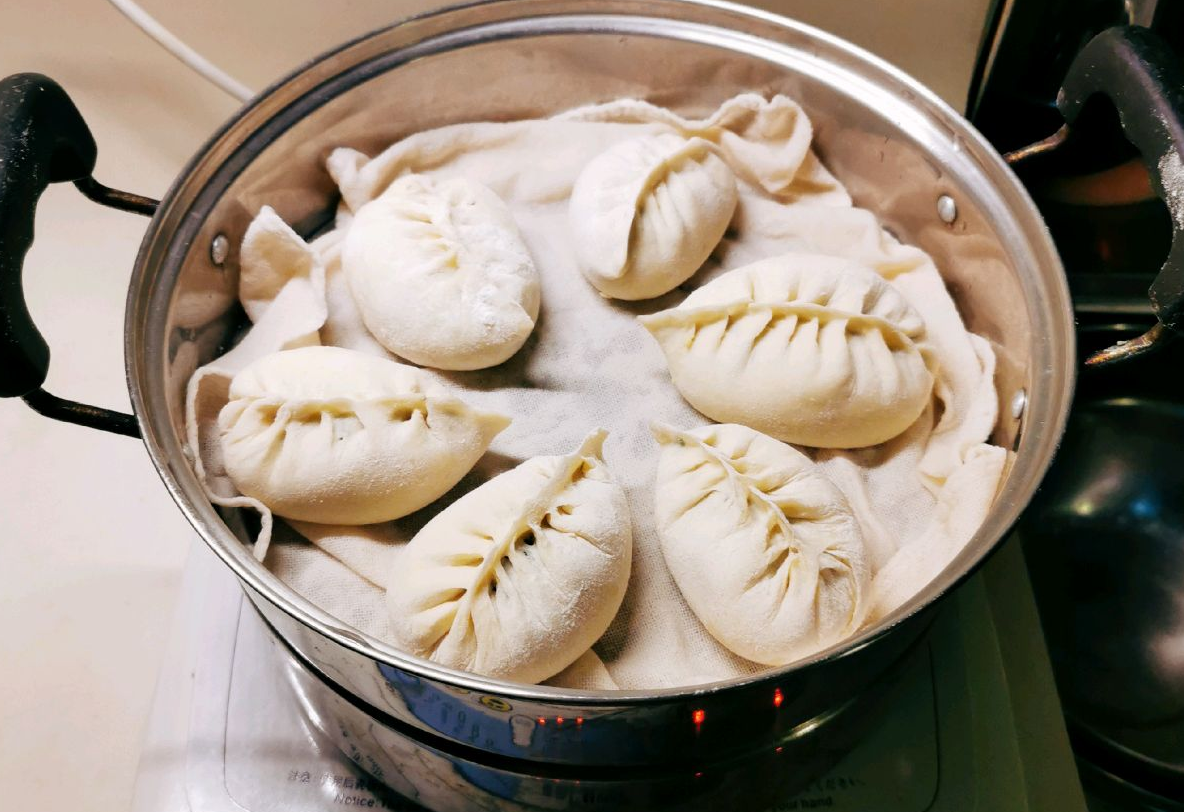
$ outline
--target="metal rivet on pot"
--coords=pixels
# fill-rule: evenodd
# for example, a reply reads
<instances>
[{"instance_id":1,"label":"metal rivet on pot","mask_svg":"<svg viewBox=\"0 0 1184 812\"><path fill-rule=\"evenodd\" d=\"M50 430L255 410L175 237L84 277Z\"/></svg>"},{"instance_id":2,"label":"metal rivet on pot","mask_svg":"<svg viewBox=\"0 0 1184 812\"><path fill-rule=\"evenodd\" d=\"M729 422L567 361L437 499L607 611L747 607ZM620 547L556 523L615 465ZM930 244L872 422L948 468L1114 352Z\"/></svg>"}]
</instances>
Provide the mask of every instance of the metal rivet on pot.
<instances>
[{"instance_id":1,"label":"metal rivet on pot","mask_svg":"<svg viewBox=\"0 0 1184 812\"><path fill-rule=\"evenodd\" d=\"M230 248L229 239L223 234L219 233L212 239L210 247L210 257L213 263L218 266L222 266L228 257Z\"/></svg>"},{"instance_id":2,"label":"metal rivet on pot","mask_svg":"<svg viewBox=\"0 0 1184 812\"><path fill-rule=\"evenodd\" d=\"M1014 395L1011 401L1011 414L1013 418L1017 420L1021 418L1026 407L1027 399L1026 391L1021 388Z\"/></svg>"},{"instance_id":3,"label":"metal rivet on pot","mask_svg":"<svg viewBox=\"0 0 1184 812\"><path fill-rule=\"evenodd\" d=\"M938 198L937 205L937 212L942 221L948 224L953 223L957 216L957 207L953 198L948 195L942 195Z\"/></svg>"}]
</instances>

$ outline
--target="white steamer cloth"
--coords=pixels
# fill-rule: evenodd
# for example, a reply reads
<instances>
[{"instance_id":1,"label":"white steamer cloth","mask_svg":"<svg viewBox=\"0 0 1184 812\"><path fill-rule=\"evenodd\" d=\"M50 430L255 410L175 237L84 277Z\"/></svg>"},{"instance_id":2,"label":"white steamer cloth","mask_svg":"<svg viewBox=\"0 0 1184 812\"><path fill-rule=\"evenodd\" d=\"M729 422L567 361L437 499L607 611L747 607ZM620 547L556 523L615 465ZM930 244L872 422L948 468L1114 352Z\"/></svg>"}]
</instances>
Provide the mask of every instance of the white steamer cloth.
<instances>
[{"instance_id":1,"label":"white steamer cloth","mask_svg":"<svg viewBox=\"0 0 1184 812\"><path fill-rule=\"evenodd\" d=\"M935 401L907 432L882 446L851 451L803 449L845 493L858 516L875 573L868 621L881 617L917 592L953 558L981 523L995 495L1007 452L985 443L995 421L994 355L986 341L967 332L932 260L922 251L899 243L881 229L872 213L853 207L847 193L811 152L812 125L794 101L747 94L731 99L705 120L691 121L644 102L625 100L573 110L548 120L454 125L409 136L372 159L350 149L336 149L327 164L343 195L336 229L307 246L266 207L249 231L242 250L240 294L253 325L236 349L198 370L189 386L189 437L201 475L219 504L253 507L265 516L257 552L280 578L316 605L378 640L390 639L381 586L405 542L439 509L481 482L535 455L567 453L597 426L610 430L604 458L628 494L634 527L633 571L625 601L612 626L588 654L547 684L586 688L645 689L688 685L756 673L765 668L731 654L709 635L682 599L664 564L653 524L653 481L659 450L649 431L651 420L687 429L709 423L683 401L672 384L662 352L634 317L675 306L690 291L727 269L791 250L858 258L901 290L927 323L927 347L939 365ZM534 335L514 357L498 367L474 372L435 373L470 405L514 417L476 469L438 503L399 521L368 527L338 527L281 521L272 540L270 516L261 504L237 495L222 470L216 423L232 375L256 357L281 348L320 342L384 355L388 354L365 330L340 269L340 243L353 211L381 193L395 178L414 172L441 178L467 176L488 185L509 204L542 277L542 309ZM640 135L667 132L707 138L739 178L740 199L733 222L712 260L682 287L652 301L622 302L601 298L576 267L567 220L567 200L580 169L608 146Z\"/></svg>"}]
</instances>

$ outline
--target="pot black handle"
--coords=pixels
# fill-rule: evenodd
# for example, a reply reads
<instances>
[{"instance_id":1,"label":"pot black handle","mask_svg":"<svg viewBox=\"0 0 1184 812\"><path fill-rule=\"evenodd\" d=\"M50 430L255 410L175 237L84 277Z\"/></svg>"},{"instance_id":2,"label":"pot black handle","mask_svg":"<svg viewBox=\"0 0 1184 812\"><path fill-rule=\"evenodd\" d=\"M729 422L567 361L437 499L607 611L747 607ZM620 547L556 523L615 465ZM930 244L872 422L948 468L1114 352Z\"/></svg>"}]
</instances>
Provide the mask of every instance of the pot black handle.
<instances>
[{"instance_id":1,"label":"pot black handle","mask_svg":"<svg viewBox=\"0 0 1184 812\"><path fill-rule=\"evenodd\" d=\"M1158 345L1184 329L1184 65L1162 39L1146 28L1128 26L1108 29L1091 40L1072 61L1056 104L1068 124L1072 126L1090 98L1098 93L1109 99L1117 110L1124 135L1139 150L1155 190L1170 210L1174 234L1169 255L1147 293L1159 324L1141 338L1097 353L1085 362L1093 366L1132 357Z\"/></svg>"},{"instance_id":2,"label":"pot black handle","mask_svg":"<svg viewBox=\"0 0 1184 812\"><path fill-rule=\"evenodd\" d=\"M72 181L89 199L118 208L151 215L158 204L153 200L107 188L90 177L96 161L96 143L77 109L59 84L40 74L24 73L0 80L0 397L21 397L35 410L50 417L129 436L140 436L134 416L57 398L41 389L49 369L50 349L28 313L22 282L23 260L33 241L34 214L38 200L50 183Z\"/></svg>"}]
</instances>

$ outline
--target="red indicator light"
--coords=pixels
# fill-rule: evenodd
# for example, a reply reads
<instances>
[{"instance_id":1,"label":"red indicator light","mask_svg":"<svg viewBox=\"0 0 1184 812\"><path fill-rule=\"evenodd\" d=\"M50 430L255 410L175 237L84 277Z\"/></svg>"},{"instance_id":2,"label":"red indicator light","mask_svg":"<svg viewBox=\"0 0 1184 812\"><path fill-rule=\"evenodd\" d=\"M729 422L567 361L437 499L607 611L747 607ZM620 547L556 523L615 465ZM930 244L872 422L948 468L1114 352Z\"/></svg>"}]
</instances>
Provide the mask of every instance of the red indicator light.
<instances>
[{"instance_id":1,"label":"red indicator light","mask_svg":"<svg viewBox=\"0 0 1184 812\"><path fill-rule=\"evenodd\" d=\"M576 721L577 726L582 725L584 721L583 717L578 717L577 716Z\"/></svg>"},{"instance_id":2,"label":"red indicator light","mask_svg":"<svg viewBox=\"0 0 1184 812\"><path fill-rule=\"evenodd\" d=\"M692 720L696 726L701 725L705 720L706 715L704 710L700 709L695 709L692 714Z\"/></svg>"},{"instance_id":3,"label":"red indicator light","mask_svg":"<svg viewBox=\"0 0 1184 812\"><path fill-rule=\"evenodd\" d=\"M775 753L781 753L783 750L783 746L779 746L775 748Z\"/></svg>"},{"instance_id":4,"label":"red indicator light","mask_svg":"<svg viewBox=\"0 0 1184 812\"><path fill-rule=\"evenodd\" d=\"M546 723L546 719L540 716L537 720L538 724L544 727Z\"/></svg>"},{"instance_id":5,"label":"red indicator light","mask_svg":"<svg viewBox=\"0 0 1184 812\"><path fill-rule=\"evenodd\" d=\"M696 772L694 776L697 779L702 777L702 772Z\"/></svg>"},{"instance_id":6,"label":"red indicator light","mask_svg":"<svg viewBox=\"0 0 1184 812\"><path fill-rule=\"evenodd\" d=\"M776 688L773 695L773 704L775 708L779 708L783 702L783 696L782 692L780 688Z\"/></svg>"},{"instance_id":7,"label":"red indicator light","mask_svg":"<svg viewBox=\"0 0 1184 812\"><path fill-rule=\"evenodd\" d=\"M564 722L564 717L557 717L555 722L559 725L562 725Z\"/></svg>"}]
</instances>

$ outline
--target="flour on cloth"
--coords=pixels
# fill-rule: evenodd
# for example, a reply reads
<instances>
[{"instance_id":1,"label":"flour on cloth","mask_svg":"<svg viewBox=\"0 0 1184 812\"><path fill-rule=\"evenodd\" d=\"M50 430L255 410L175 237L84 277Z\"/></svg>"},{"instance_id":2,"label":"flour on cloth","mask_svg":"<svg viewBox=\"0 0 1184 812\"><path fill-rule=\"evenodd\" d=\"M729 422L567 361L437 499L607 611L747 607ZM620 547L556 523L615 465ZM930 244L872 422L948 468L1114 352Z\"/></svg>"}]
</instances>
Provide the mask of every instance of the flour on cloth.
<instances>
[{"instance_id":1,"label":"flour on cloth","mask_svg":"<svg viewBox=\"0 0 1184 812\"><path fill-rule=\"evenodd\" d=\"M265 521L255 550L269 568L305 598L367 635L390 642L382 585L399 560L400 549L433 514L482 482L532 456L565 453L597 426L610 430L603 457L627 493L634 524L633 567L625 602L609 630L586 656L546 683L576 688L652 689L689 685L759 673L764 667L735 656L712 638L687 606L666 569L654 528L653 486L658 450L648 427L655 420L685 430L709 423L684 402L671 382L663 353L634 317L676 306L688 293L726 270L777 254L797 251L845 256L873 268L896 287L923 317L937 372L934 400L914 425L886 444L850 451L803 449L847 496L862 529L873 570L871 622L894 610L938 574L968 541L987 514L1002 475L1007 452L986 442L996 420L993 353L986 341L967 332L931 258L887 235L870 212L853 207L845 190L809 149L813 131L805 113L790 99L746 94L727 101L707 120L688 120L645 102L626 100L574 110L546 120L454 125L409 136L372 159L347 147L332 152L326 164L343 195L335 229L306 245L266 207L247 235L262 250L242 252L240 291L253 325L235 349L198 370L188 390L189 441L212 498L217 504L258 509ZM414 172L438 179L468 177L487 185L509 205L542 278L542 307L535 332L520 351L499 367L473 372L432 373L474 407L509 414L514 420L472 472L438 502L401 520L371 527L334 527L304 523L275 524L264 506L236 494L221 466L216 424L231 376L256 357L283 348L321 342L385 356L386 352L367 332L341 273L341 242L354 212L397 179ZM607 301L582 277L572 250L566 202L583 166L610 146L635 137L671 133L711 141L737 177L740 201L724 239L700 272L669 294L644 302Z\"/></svg>"}]
</instances>

